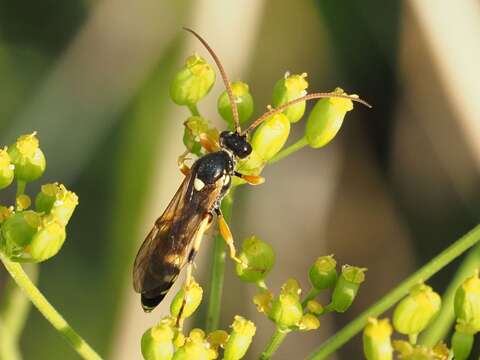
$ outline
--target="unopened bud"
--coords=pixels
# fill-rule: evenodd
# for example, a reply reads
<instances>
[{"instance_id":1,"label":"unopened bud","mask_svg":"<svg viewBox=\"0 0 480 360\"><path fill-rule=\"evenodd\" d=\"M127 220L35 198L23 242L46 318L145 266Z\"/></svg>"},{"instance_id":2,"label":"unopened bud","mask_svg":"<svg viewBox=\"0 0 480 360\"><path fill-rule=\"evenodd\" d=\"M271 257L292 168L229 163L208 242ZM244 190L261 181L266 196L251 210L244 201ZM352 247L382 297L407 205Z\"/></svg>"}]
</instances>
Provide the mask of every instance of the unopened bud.
<instances>
[{"instance_id":1,"label":"unopened bud","mask_svg":"<svg viewBox=\"0 0 480 360\"><path fill-rule=\"evenodd\" d=\"M2 224L4 222L14 214L13 209L14 208L10 207L0 206L0 224Z\"/></svg>"},{"instance_id":2,"label":"unopened bud","mask_svg":"<svg viewBox=\"0 0 480 360\"><path fill-rule=\"evenodd\" d=\"M268 314L270 312L272 304L273 296L273 294L268 290L262 289L260 293L256 294L253 298L253 302L256 306L259 312Z\"/></svg>"},{"instance_id":3,"label":"unopened bud","mask_svg":"<svg viewBox=\"0 0 480 360\"><path fill-rule=\"evenodd\" d=\"M358 292L360 285L365 279L365 274L366 268L361 268L348 265L342 266L342 272L335 285L332 297L332 308L337 312L345 312L352 304Z\"/></svg>"},{"instance_id":4,"label":"unopened bud","mask_svg":"<svg viewBox=\"0 0 480 360\"><path fill-rule=\"evenodd\" d=\"M232 91L235 103L236 103L239 117L240 124L244 124L247 120L248 121L253 113L254 109L254 105L253 98L249 91L249 87L246 83L239 81L232 83L231 84ZM217 105L218 111L224 120L228 123L231 128L233 128L233 116L232 109L228 95L225 90L220 96L218 100Z\"/></svg>"},{"instance_id":5,"label":"unopened bud","mask_svg":"<svg viewBox=\"0 0 480 360\"><path fill-rule=\"evenodd\" d=\"M198 156L202 155L201 151L200 134L206 134L209 130L209 124L207 120L199 116L191 116L185 121L184 125L185 125L183 141L188 151Z\"/></svg>"},{"instance_id":6,"label":"unopened bud","mask_svg":"<svg viewBox=\"0 0 480 360\"><path fill-rule=\"evenodd\" d=\"M185 105L190 106L195 104L208 94L215 81L215 73L212 67L202 58L195 54L187 58L184 67L177 73L170 86L170 95L173 101L179 105Z\"/></svg>"},{"instance_id":7,"label":"unopened bud","mask_svg":"<svg viewBox=\"0 0 480 360\"><path fill-rule=\"evenodd\" d=\"M288 138L290 131L290 123L287 117L280 113L272 116L263 122L254 133L251 143L252 146L257 155L265 162L271 159L282 149Z\"/></svg>"},{"instance_id":8,"label":"unopened bud","mask_svg":"<svg viewBox=\"0 0 480 360\"><path fill-rule=\"evenodd\" d=\"M190 360L194 359L199 360L208 360L215 359L218 355L216 351L210 348L209 343L205 339L201 337L199 332L194 331L191 338L190 336L186 339L185 344L176 351L173 357L173 360Z\"/></svg>"},{"instance_id":9,"label":"unopened bud","mask_svg":"<svg viewBox=\"0 0 480 360\"><path fill-rule=\"evenodd\" d=\"M259 239L255 236L250 237L245 239L242 245L242 250L239 256L243 263L243 264L236 264L236 272L240 279L247 282L256 282L264 279L273 267L275 262L275 255L272 247L267 243ZM247 267L244 266L245 263Z\"/></svg>"},{"instance_id":10,"label":"unopened bud","mask_svg":"<svg viewBox=\"0 0 480 360\"><path fill-rule=\"evenodd\" d=\"M28 209L31 205L31 200L29 196L25 194L20 194L16 199L16 205L17 211L22 211Z\"/></svg>"},{"instance_id":11,"label":"unopened bud","mask_svg":"<svg viewBox=\"0 0 480 360\"><path fill-rule=\"evenodd\" d=\"M1 189L5 188L11 184L14 178L14 166L11 162L11 159L5 147L4 149L0 149L0 189Z\"/></svg>"},{"instance_id":12,"label":"unopened bud","mask_svg":"<svg viewBox=\"0 0 480 360\"><path fill-rule=\"evenodd\" d=\"M328 256L322 256L318 258L312 266L309 271L309 279L313 287L318 290L321 290L334 287L337 280L336 262L332 254Z\"/></svg>"},{"instance_id":13,"label":"unopened bud","mask_svg":"<svg viewBox=\"0 0 480 360\"><path fill-rule=\"evenodd\" d=\"M287 328L298 325L303 315L303 310L300 302L298 297L293 294L285 293L287 294L280 294L277 299L274 300L272 306L269 316L280 328Z\"/></svg>"},{"instance_id":14,"label":"unopened bud","mask_svg":"<svg viewBox=\"0 0 480 360\"><path fill-rule=\"evenodd\" d=\"M224 360L237 360L242 358L246 353L250 345L255 334L256 330L254 323L242 317L237 315L234 319L232 326L232 331L225 346L224 356Z\"/></svg>"},{"instance_id":15,"label":"unopened bud","mask_svg":"<svg viewBox=\"0 0 480 360\"><path fill-rule=\"evenodd\" d=\"M298 298L299 300L302 290L299 283L296 279L292 278L290 278L282 285L281 290L281 294L289 294Z\"/></svg>"},{"instance_id":16,"label":"unopened bud","mask_svg":"<svg viewBox=\"0 0 480 360\"><path fill-rule=\"evenodd\" d=\"M290 75L286 73L283 79L278 80L274 87L273 94L273 106L278 107L288 102L306 95L307 94L306 90L308 86L308 83L306 79L307 75L306 73L299 75ZM283 112L287 117L291 123L295 123L301 119L305 112L306 102L303 101L292 105L285 109Z\"/></svg>"},{"instance_id":17,"label":"unopened bud","mask_svg":"<svg viewBox=\"0 0 480 360\"><path fill-rule=\"evenodd\" d=\"M388 319L378 320L374 318L370 318L367 325L364 330L363 335L363 347L365 356L367 360L391 360L393 357L393 350L391 340L392 331L393 331Z\"/></svg>"},{"instance_id":18,"label":"unopened bud","mask_svg":"<svg viewBox=\"0 0 480 360\"><path fill-rule=\"evenodd\" d=\"M203 294L203 290L198 283L193 280L186 290L187 284L177 293L170 306L171 315L175 317L178 316L183 302L185 297L185 304L182 315L183 318L186 318L192 315L196 310L200 304L202 299Z\"/></svg>"},{"instance_id":19,"label":"unopened bud","mask_svg":"<svg viewBox=\"0 0 480 360\"><path fill-rule=\"evenodd\" d=\"M476 270L473 276L466 279L461 286L457 289L454 300L454 308L456 317L458 321L467 324L477 332L480 331L480 280L478 270Z\"/></svg>"},{"instance_id":20,"label":"unopened bud","mask_svg":"<svg viewBox=\"0 0 480 360\"><path fill-rule=\"evenodd\" d=\"M321 99L316 103L308 118L305 131L305 135L309 145L314 148L318 148L326 145L333 139L341 127L344 119L347 112L353 109L353 103L350 99L342 98L332 98L334 97ZM347 95L342 89L338 88L333 92L342 95Z\"/></svg>"},{"instance_id":21,"label":"unopened bud","mask_svg":"<svg viewBox=\"0 0 480 360\"><path fill-rule=\"evenodd\" d=\"M224 347L228 341L229 335L226 331L222 330L216 330L207 335L207 340L211 347L217 350L218 350L219 347Z\"/></svg>"},{"instance_id":22,"label":"unopened bud","mask_svg":"<svg viewBox=\"0 0 480 360\"><path fill-rule=\"evenodd\" d=\"M29 182L37 179L44 173L46 166L46 162L45 157L42 151L39 147L39 142L35 132L31 134L20 136L15 143L8 148L8 153L12 163L15 167L14 172L17 179L22 181Z\"/></svg>"},{"instance_id":23,"label":"unopened bud","mask_svg":"<svg viewBox=\"0 0 480 360\"><path fill-rule=\"evenodd\" d=\"M441 299L439 295L432 290L432 288L424 284L419 284L412 288L409 295L402 300L395 308L393 316L393 324L396 330L397 331L402 334L409 335L414 343L418 333L425 329L440 309L441 305Z\"/></svg>"},{"instance_id":24,"label":"unopened bud","mask_svg":"<svg viewBox=\"0 0 480 360\"><path fill-rule=\"evenodd\" d=\"M314 314L308 313L304 315L303 316L298 324L299 330L304 331L317 330L320 326L320 320Z\"/></svg>"},{"instance_id":25,"label":"unopened bud","mask_svg":"<svg viewBox=\"0 0 480 360\"><path fill-rule=\"evenodd\" d=\"M22 254L26 246L30 244L33 238L41 224L41 219L40 215L33 211L29 210L27 211L17 212L11 216L2 224L1 231L4 242L5 249L2 250L11 258L17 260L22 257Z\"/></svg>"},{"instance_id":26,"label":"unopened bud","mask_svg":"<svg viewBox=\"0 0 480 360\"><path fill-rule=\"evenodd\" d=\"M307 303L307 310L312 313L316 315L320 315L324 313L324 308L320 303L315 300L309 300Z\"/></svg>"},{"instance_id":27,"label":"unopened bud","mask_svg":"<svg viewBox=\"0 0 480 360\"><path fill-rule=\"evenodd\" d=\"M66 237L65 227L57 221L50 221L46 220L43 225L39 228L38 232L34 235L30 244L25 250L23 261L30 262L39 262L47 260L57 254L63 245Z\"/></svg>"},{"instance_id":28,"label":"unopened bud","mask_svg":"<svg viewBox=\"0 0 480 360\"><path fill-rule=\"evenodd\" d=\"M160 322L159 324L147 330L143 335L141 341L141 349L144 360L168 360L172 359L174 351L174 346L172 342L174 335L174 331L170 325Z\"/></svg>"},{"instance_id":29,"label":"unopened bud","mask_svg":"<svg viewBox=\"0 0 480 360\"><path fill-rule=\"evenodd\" d=\"M454 355L455 360L464 360L468 359L471 352L474 340L474 334L469 327L460 323L455 326L455 331L452 337L452 344L451 344Z\"/></svg>"}]
</instances>

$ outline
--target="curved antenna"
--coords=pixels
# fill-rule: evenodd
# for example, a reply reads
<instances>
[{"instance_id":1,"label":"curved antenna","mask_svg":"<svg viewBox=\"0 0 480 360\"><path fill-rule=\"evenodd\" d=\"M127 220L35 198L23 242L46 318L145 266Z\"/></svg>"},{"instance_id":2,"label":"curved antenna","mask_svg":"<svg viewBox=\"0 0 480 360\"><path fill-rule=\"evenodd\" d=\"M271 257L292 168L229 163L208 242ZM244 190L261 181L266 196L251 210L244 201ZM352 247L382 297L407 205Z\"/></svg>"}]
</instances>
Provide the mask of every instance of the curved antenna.
<instances>
[{"instance_id":1,"label":"curved antenna","mask_svg":"<svg viewBox=\"0 0 480 360\"><path fill-rule=\"evenodd\" d=\"M210 54L215 62L221 74L227 93L232 109L235 130L239 135L241 132L241 127L240 127L238 111L234 98L229 79L218 57L213 50L205 40L197 33L193 30L184 26L183 29L191 33L203 44Z\"/></svg>"},{"instance_id":2,"label":"curved antenna","mask_svg":"<svg viewBox=\"0 0 480 360\"><path fill-rule=\"evenodd\" d=\"M373 108L370 104L354 95L345 95L333 93L312 93L307 95L290 101L276 108L270 110L265 113L251 124L247 129L243 131L242 136L254 129L264 121L271 116L284 110L290 106L300 102L314 99L327 98L343 98L348 99L352 101L360 103L368 107L369 108Z\"/></svg>"}]
</instances>

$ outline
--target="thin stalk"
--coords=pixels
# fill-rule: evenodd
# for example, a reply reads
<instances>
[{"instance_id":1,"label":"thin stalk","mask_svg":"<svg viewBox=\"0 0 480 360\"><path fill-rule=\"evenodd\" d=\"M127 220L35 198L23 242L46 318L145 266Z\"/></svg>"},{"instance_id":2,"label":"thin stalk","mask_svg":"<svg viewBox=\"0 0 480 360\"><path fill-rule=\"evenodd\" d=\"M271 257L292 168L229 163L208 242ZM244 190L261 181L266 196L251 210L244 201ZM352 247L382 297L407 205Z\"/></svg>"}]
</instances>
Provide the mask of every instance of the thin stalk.
<instances>
[{"instance_id":1,"label":"thin stalk","mask_svg":"<svg viewBox=\"0 0 480 360\"><path fill-rule=\"evenodd\" d=\"M101 360L101 358L88 344L66 321L48 301L30 279L19 263L12 262L4 254L0 252L0 259L11 276L12 278L30 300L51 324L65 339L83 359L90 360Z\"/></svg>"},{"instance_id":2,"label":"thin stalk","mask_svg":"<svg viewBox=\"0 0 480 360\"><path fill-rule=\"evenodd\" d=\"M22 180L17 180L17 182L16 197L17 197L23 194L24 194L26 186L26 182Z\"/></svg>"},{"instance_id":3,"label":"thin stalk","mask_svg":"<svg viewBox=\"0 0 480 360\"><path fill-rule=\"evenodd\" d=\"M201 116L197 106L198 105L194 104L192 105L188 105L188 107L190 111L193 116Z\"/></svg>"},{"instance_id":4,"label":"thin stalk","mask_svg":"<svg viewBox=\"0 0 480 360\"><path fill-rule=\"evenodd\" d=\"M388 293L376 303L361 314L355 319L320 346L317 350L310 354L307 359L312 360L325 359L362 330L366 324L369 317L377 317L387 310L404 297L414 285L427 280L467 250L480 241L480 224L472 230L454 243L409 277Z\"/></svg>"},{"instance_id":5,"label":"thin stalk","mask_svg":"<svg viewBox=\"0 0 480 360\"><path fill-rule=\"evenodd\" d=\"M18 360L22 359L18 346L20 337L26 321L30 307L30 303L28 299L11 278L9 278L4 289L2 302L0 306L0 360ZM31 279L35 282L38 276L38 268L35 264L31 264L26 271L27 271Z\"/></svg>"},{"instance_id":6,"label":"thin stalk","mask_svg":"<svg viewBox=\"0 0 480 360\"><path fill-rule=\"evenodd\" d=\"M308 145L308 141L304 135L302 138L293 144L282 150L278 153L271 159L270 159L268 163L271 164L276 162L286 157L299 150Z\"/></svg>"},{"instance_id":7,"label":"thin stalk","mask_svg":"<svg viewBox=\"0 0 480 360\"><path fill-rule=\"evenodd\" d=\"M284 340L289 331L283 331L281 330L277 327L275 331L265 349L260 356L259 360L266 360L271 358Z\"/></svg>"},{"instance_id":8,"label":"thin stalk","mask_svg":"<svg viewBox=\"0 0 480 360\"><path fill-rule=\"evenodd\" d=\"M458 268L458 269L448 286L442 298L442 306L440 311L433 322L420 336L420 344L428 346L433 346L446 337L452 326L455 320L454 309L453 305L454 301L455 293L457 289L465 279L473 274L474 270L480 267L480 245L476 245L468 254Z\"/></svg>"},{"instance_id":9,"label":"thin stalk","mask_svg":"<svg viewBox=\"0 0 480 360\"><path fill-rule=\"evenodd\" d=\"M210 290L208 298L208 304L205 331L210 332L217 329L220 321L221 303L223 288L226 257L225 241L219 233L215 238L211 271ZM232 188L227 196L222 201L221 207L224 217L227 222L230 222L231 218L234 196L234 188Z\"/></svg>"}]
</instances>

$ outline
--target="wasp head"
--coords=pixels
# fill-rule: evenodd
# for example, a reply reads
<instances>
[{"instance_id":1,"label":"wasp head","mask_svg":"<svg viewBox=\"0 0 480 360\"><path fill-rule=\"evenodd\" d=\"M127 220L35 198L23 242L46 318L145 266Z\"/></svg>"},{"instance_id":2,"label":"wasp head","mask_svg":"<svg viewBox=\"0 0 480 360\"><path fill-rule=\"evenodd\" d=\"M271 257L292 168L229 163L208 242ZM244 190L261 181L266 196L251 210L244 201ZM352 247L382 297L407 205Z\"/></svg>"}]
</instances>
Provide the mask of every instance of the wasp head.
<instances>
[{"instance_id":1,"label":"wasp head","mask_svg":"<svg viewBox=\"0 0 480 360\"><path fill-rule=\"evenodd\" d=\"M242 159L247 157L252 152L252 148L250 144L249 144L247 140L246 135L241 135L235 132L223 131L220 135L220 146L232 152L237 157Z\"/></svg>"}]
</instances>

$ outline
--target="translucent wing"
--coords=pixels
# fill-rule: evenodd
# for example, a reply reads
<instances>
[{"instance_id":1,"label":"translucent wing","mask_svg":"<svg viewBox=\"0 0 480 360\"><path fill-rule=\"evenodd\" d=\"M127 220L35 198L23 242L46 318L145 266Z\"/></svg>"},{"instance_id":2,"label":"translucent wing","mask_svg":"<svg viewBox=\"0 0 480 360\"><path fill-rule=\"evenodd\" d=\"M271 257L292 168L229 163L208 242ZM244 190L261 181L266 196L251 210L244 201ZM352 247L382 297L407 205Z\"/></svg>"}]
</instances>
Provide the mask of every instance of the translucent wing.
<instances>
[{"instance_id":1,"label":"translucent wing","mask_svg":"<svg viewBox=\"0 0 480 360\"><path fill-rule=\"evenodd\" d=\"M222 187L221 182L211 185L207 185L200 191L195 191L193 185L196 173L194 169L183 181L180 187L160 218L156 222L141 246L135 260L133 274L133 286L136 292L141 293L142 297L142 305L145 311L150 311L161 302L175 281L186 262L188 251L191 243L199 228L200 223L210 212L218 199Z\"/></svg>"}]
</instances>

